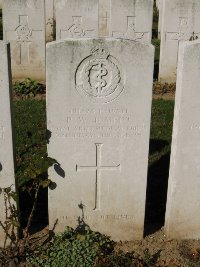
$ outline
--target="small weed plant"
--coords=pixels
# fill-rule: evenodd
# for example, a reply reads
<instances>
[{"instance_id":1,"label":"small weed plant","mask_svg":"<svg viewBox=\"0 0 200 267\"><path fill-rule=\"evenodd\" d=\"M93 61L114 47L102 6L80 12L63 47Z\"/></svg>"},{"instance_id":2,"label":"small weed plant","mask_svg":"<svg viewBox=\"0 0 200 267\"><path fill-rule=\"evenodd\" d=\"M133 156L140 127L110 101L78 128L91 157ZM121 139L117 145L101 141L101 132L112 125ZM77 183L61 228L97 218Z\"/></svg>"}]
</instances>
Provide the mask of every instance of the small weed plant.
<instances>
[{"instance_id":1,"label":"small weed plant","mask_svg":"<svg viewBox=\"0 0 200 267\"><path fill-rule=\"evenodd\" d=\"M68 227L66 229L62 234L58 235L53 238L48 246L48 248L44 247L42 251L41 250L35 251L34 255L31 255L28 259L28 267L74 267L142 267L154 267L159 265L155 265L158 258L159 252L154 255L150 255L150 252L143 260L140 256L133 252L131 253L126 253L122 251L115 251L115 247L116 243L107 236L93 231L86 225L84 229L79 227L75 229Z\"/></svg>"},{"instance_id":2,"label":"small weed plant","mask_svg":"<svg viewBox=\"0 0 200 267\"><path fill-rule=\"evenodd\" d=\"M84 231L79 229L77 230L67 227L65 231L61 234L56 236L51 242L49 248L42 251L38 251L38 257L37 255L37 251L34 257L29 258L29 266L41 267L39 266L48 267L67 267L80 266L78 267L86 266L90 267L94 266L95 262L98 257L109 253L113 251L114 247L114 242L106 236L96 232L91 231L89 227L86 226Z\"/></svg>"},{"instance_id":3,"label":"small weed plant","mask_svg":"<svg viewBox=\"0 0 200 267\"><path fill-rule=\"evenodd\" d=\"M50 185L51 181L48 177L47 172L48 168L57 163L56 161L46 156L41 162L40 166L36 164L32 164L27 170L29 172L24 174L29 176L29 181L25 184L23 184L22 189L28 192L33 195L33 203L30 214L29 214L26 226L22 229L20 222L20 215L17 208L17 204L18 200L16 192L12 188L12 186L5 188L0 188L0 197L4 200L4 204L5 212L4 220L0 220L0 228L2 228L4 232L4 242L3 247L0 247L0 267L17 266L21 266L21 264L26 262L27 255L32 254L35 248L30 239L30 229L33 219L34 214L36 210L38 195L40 188L46 188ZM36 240L38 245L37 247L43 246L40 240ZM20 237L19 232L22 232Z\"/></svg>"},{"instance_id":4,"label":"small weed plant","mask_svg":"<svg viewBox=\"0 0 200 267\"><path fill-rule=\"evenodd\" d=\"M33 80L30 78L26 78L25 80L21 81L17 81L13 84L13 88L14 92L17 96L34 96L38 94L44 94L45 92L45 86L37 81Z\"/></svg>"}]
</instances>

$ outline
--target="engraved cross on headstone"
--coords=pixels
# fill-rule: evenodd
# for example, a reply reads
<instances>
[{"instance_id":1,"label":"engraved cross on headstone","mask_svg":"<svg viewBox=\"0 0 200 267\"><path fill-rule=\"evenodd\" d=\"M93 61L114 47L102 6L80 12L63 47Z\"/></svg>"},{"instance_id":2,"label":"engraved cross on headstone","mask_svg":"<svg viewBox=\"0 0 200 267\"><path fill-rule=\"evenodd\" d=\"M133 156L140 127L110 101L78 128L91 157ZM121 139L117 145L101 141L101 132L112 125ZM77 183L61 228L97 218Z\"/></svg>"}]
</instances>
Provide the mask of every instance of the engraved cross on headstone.
<instances>
[{"instance_id":1,"label":"engraved cross on headstone","mask_svg":"<svg viewBox=\"0 0 200 267\"><path fill-rule=\"evenodd\" d=\"M109 34L109 27L110 17L108 12L107 11L103 12L102 10L102 13L106 13L99 16L99 35L102 37L108 36Z\"/></svg>"},{"instance_id":2,"label":"engraved cross on headstone","mask_svg":"<svg viewBox=\"0 0 200 267\"><path fill-rule=\"evenodd\" d=\"M127 16L127 29L125 33L121 32L115 31L112 32L112 37L118 38L119 37L124 37L128 39L134 40L135 41L140 40L144 40L144 39L148 40L149 38L149 32L137 32L136 29L136 16Z\"/></svg>"},{"instance_id":3,"label":"engraved cross on headstone","mask_svg":"<svg viewBox=\"0 0 200 267\"><path fill-rule=\"evenodd\" d=\"M178 32L166 32L166 33L165 37L166 41L176 41L177 43L177 52L179 48L179 46L181 41L189 41L191 37L192 38L195 38L196 40L195 35L198 39L199 33L195 33L190 31L188 21L189 21L187 17L180 17L179 20L179 28ZM177 55L177 61L178 59L178 53Z\"/></svg>"},{"instance_id":4,"label":"engraved cross on headstone","mask_svg":"<svg viewBox=\"0 0 200 267\"><path fill-rule=\"evenodd\" d=\"M7 41L16 41L18 50L17 48L17 56L15 55L12 57L16 59L15 60L17 64L26 64L30 63L30 45L33 41L33 39L36 41L42 38L43 31L41 30L34 30L30 28L29 23L28 16L26 15L19 15L19 24L14 30L6 31L6 35Z\"/></svg>"},{"instance_id":5,"label":"engraved cross on headstone","mask_svg":"<svg viewBox=\"0 0 200 267\"><path fill-rule=\"evenodd\" d=\"M60 32L60 39L69 38L73 38L88 37L92 37L93 34L95 30L93 29L84 29L83 22L83 17L81 16L72 16L72 24L71 26L65 29L61 29Z\"/></svg>"},{"instance_id":6,"label":"engraved cross on headstone","mask_svg":"<svg viewBox=\"0 0 200 267\"><path fill-rule=\"evenodd\" d=\"M190 33L188 31L188 18L184 17L180 17L182 18L179 18L179 28L178 32L166 32L166 41L170 40L174 41L173 40L178 42L178 47L180 42L181 41L185 41L189 40L190 36Z\"/></svg>"},{"instance_id":7,"label":"engraved cross on headstone","mask_svg":"<svg viewBox=\"0 0 200 267\"><path fill-rule=\"evenodd\" d=\"M109 36L110 24L110 19L111 5L111 1L107 0L99 0L99 35L100 37L104 37Z\"/></svg>"},{"instance_id":8,"label":"engraved cross on headstone","mask_svg":"<svg viewBox=\"0 0 200 267\"><path fill-rule=\"evenodd\" d=\"M84 171L94 171L96 172L95 191L95 201L94 210L100 210L100 206L101 188L101 175L102 171L119 171L121 170L121 166L120 164L115 166L105 166L101 165L102 157L102 148L103 144L97 143L99 144L95 144L96 148L96 165L94 166L80 166L76 165L76 170L77 172Z\"/></svg>"}]
</instances>

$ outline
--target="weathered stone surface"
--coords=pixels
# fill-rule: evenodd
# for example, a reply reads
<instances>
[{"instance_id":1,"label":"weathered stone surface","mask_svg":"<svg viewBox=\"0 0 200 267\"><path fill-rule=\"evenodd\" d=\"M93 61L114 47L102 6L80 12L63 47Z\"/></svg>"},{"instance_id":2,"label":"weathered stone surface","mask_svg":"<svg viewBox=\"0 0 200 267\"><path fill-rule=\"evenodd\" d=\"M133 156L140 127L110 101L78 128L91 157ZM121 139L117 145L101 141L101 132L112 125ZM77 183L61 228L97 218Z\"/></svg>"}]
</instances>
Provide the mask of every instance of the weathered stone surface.
<instances>
[{"instance_id":1,"label":"weathered stone surface","mask_svg":"<svg viewBox=\"0 0 200 267\"><path fill-rule=\"evenodd\" d=\"M4 40L9 41L11 44L12 74L14 79L19 79L27 77L41 81L45 79L45 33L44 0L7 0L3 2L3 20L4 36Z\"/></svg>"},{"instance_id":2,"label":"weathered stone surface","mask_svg":"<svg viewBox=\"0 0 200 267\"><path fill-rule=\"evenodd\" d=\"M12 125L11 116L10 91L11 87L11 75L10 64L9 45L1 40L0 43L0 60L1 64L0 69L0 89L1 87L0 94L0 187L3 188L8 187L15 184L14 175L13 145ZM5 216L5 212L3 196L0 194L0 221L4 222ZM3 245L4 239L4 232L0 226L0 246Z\"/></svg>"},{"instance_id":3,"label":"weathered stone surface","mask_svg":"<svg viewBox=\"0 0 200 267\"><path fill-rule=\"evenodd\" d=\"M165 231L170 238L195 239L200 239L200 217L199 213L200 207L200 167L199 163L200 155L200 101L199 93L200 77L200 44L199 40L194 42L186 42L180 45L179 62L178 67L175 112L172 147L169 180L168 199L167 203Z\"/></svg>"},{"instance_id":4,"label":"weathered stone surface","mask_svg":"<svg viewBox=\"0 0 200 267\"><path fill-rule=\"evenodd\" d=\"M117 37L129 39L137 41L145 42L150 43L151 41L152 31L153 9L153 0L111 0L110 15L111 19L110 20L110 27L109 31L111 37Z\"/></svg>"},{"instance_id":5,"label":"weathered stone surface","mask_svg":"<svg viewBox=\"0 0 200 267\"><path fill-rule=\"evenodd\" d=\"M98 4L99 0L57 0L56 3L56 39L74 38L89 37L93 37L98 36Z\"/></svg>"},{"instance_id":6,"label":"weathered stone surface","mask_svg":"<svg viewBox=\"0 0 200 267\"><path fill-rule=\"evenodd\" d=\"M54 15L54 0L45 0L45 6L46 22L46 41L48 42L53 41L53 31Z\"/></svg>"},{"instance_id":7,"label":"weathered stone surface","mask_svg":"<svg viewBox=\"0 0 200 267\"><path fill-rule=\"evenodd\" d=\"M116 240L128 240L139 239L143 237L143 233L146 187L149 139L154 51L151 45L146 45L128 40L118 39L70 39L47 44L47 112L48 130L52 133L48 147L48 154L59 162L60 166L55 166L50 171L50 177L55 183L55 189L49 191L49 205L50 227L58 220L57 231L62 231L66 225L74 227L83 220L93 229L111 236Z\"/></svg>"},{"instance_id":8,"label":"weathered stone surface","mask_svg":"<svg viewBox=\"0 0 200 267\"><path fill-rule=\"evenodd\" d=\"M179 45L181 41L187 41L193 38L200 38L200 0L164 0L163 4L161 37L161 44L160 63L159 78L161 82L176 82L176 72L178 55L178 51Z\"/></svg>"}]
</instances>

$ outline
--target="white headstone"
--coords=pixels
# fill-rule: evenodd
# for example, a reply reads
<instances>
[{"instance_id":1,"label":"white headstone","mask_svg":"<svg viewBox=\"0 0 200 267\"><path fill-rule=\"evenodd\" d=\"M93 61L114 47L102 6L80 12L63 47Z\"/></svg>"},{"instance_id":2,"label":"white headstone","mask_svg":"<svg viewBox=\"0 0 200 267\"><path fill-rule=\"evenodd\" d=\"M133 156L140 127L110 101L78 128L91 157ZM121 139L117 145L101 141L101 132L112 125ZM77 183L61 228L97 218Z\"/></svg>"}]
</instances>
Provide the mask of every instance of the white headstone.
<instances>
[{"instance_id":1,"label":"white headstone","mask_svg":"<svg viewBox=\"0 0 200 267\"><path fill-rule=\"evenodd\" d=\"M199 163L200 157L200 92L200 44L199 40L194 42L186 42L180 45L179 62L178 67L175 112L171 158L169 179L168 194L165 229L167 234L170 238L193 239L200 239L200 216L198 211L200 210L200 167Z\"/></svg>"},{"instance_id":2,"label":"white headstone","mask_svg":"<svg viewBox=\"0 0 200 267\"><path fill-rule=\"evenodd\" d=\"M11 107L10 100L11 78L9 45L1 40L0 42L0 60L1 64L0 69L0 89L1 87L0 94L0 187L5 188L15 184L14 175L14 170L13 147L12 125L11 116ZM4 222L5 218L5 211L4 200L2 194L0 196L0 221ZM4 232L0 225L0 246L3 245L4 239Z\"/></svg>"},{"instance_id":3,"label":"white headstone","mask_svg":"<svg viewBox=\"0 0 200 267\"><path fill-rule=\"evenodd\" d=\"M54 16L54 0L45 0L45 4L46 20L46 41L48 42L53 41L53 32Z\"/></svg>"},{"instance_id":4,"label":"white headstone","mask_svg":"<svg viewBox=\"0 0 200 267\"><path fill-rule=\"evenodd\" d=\"M150 43L151 42L152 32L153 10L153 0L111 0L110 15L109 36L119 38L117 37L123 38Z\"/></svg>"},{"instance_id":5,"label":"white headstone","mask_svg":"<svg viewBox=\"0 0 200 267\"><path fill-rule=\"evenodd\" d=\"M66 225L75 227L84 215L84 220L93 230L97 230L110 236L116 240L130 240L143 238L143 232L147 173L152 87L154 48L150 44L146 45L128 40L118 39L73 39L51 43L47 44L47 103L48 129L51 133L50 143L48 147L49 156L57 160L61 166L55 166L50 171L50 178L57 184L56 189L49 192L49 214L51 227L58 218L57 231L62 231Z\"/></svg>"},{"instance_id":6,"label":"white headstone","mask_svg":"<svg viewBox=\"0 0 200 267\"><path fill-rule=\"evenodd\" d=\"M87 37L93 37L98 36L98 4L99 0L57 0L56 3L56 39L74 38Z\"/></svg>"},{"instance_id":7,"label":"white headstone","mask_svg":"<svg viewBox=\"0 0 200 267\"><path fill-rule=\"evenodd\" d=\"M4 39L11 43L12 74L14 79L20 79L28 77L38 80L43 81L45 78L45 23L44 0L7 0L3 2L3 17Z\"/></svg>"},{"instance_id":8,"label":"white headstone","mask_svg":"<svg viewBox=\"0 0 200 267\"><path fill-rule=\"evenodd\" d=\"M200 38L200 0L164 0L163 3L162 23L161 38L160 66L159 73L159 78L161 82L175 82L176 80L178 52L179 45L181 41L188 41L192 38Z\"/></svg>"}]
</instances>

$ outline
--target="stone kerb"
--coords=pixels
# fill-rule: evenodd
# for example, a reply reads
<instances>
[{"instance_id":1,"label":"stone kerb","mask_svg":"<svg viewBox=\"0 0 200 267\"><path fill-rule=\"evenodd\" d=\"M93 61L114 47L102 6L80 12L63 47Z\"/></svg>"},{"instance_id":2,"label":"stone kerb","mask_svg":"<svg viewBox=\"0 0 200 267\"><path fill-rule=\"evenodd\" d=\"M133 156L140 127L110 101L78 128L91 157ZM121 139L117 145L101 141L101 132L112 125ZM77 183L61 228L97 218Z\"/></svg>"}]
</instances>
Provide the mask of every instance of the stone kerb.
<instances>
[{"instance_id":1,"label":"stone kerb","mask_svg":"<svg viewBox=\"0 0 200 267\"><path fill-rule=\"evenodd\" d=\"M60 164L59 168L51 168L49 174L56 185L56 190L49 190L49 214L50 228L58 218L56 230L60 233L66 225L74 227L82 220L93 229L106 234L117 240L126 240L141 239L143 234L147 173L149 140L151 110L153 65L154 51L153 46L127 40L102 38L104 39L70 39L49 43L47 47L47 119L48 129L51 133L48 149L49 156L55 158Z\"/></svg>"}]
</instances>

